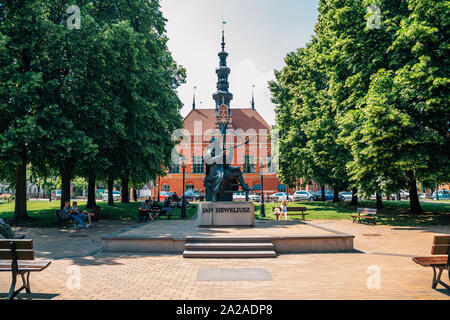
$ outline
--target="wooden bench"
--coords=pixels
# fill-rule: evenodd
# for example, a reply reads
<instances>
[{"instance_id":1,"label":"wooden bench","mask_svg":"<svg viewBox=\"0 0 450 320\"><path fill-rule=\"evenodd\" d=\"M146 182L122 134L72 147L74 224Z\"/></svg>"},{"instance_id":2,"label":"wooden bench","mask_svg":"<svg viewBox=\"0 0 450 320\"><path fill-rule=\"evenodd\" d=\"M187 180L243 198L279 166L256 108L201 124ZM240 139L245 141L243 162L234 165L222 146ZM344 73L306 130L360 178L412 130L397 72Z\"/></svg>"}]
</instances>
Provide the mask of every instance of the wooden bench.
<instances>
[{"instance_id":1,"label":"wooden bench","mask_svg":"<svg viewBox=\"0 0 450 320\"><path fill-rule=\"evenodd\" d=\"M170 218L176 216L175 212L174 214L175 208L169 207L163 207L161 211L159 210L152 210L151 212L152 214L157 213L159 213L158 217L167 217L168 220L172 219ZM166 213L162 213L162 210L166 211L164 212Z\"/></svg>"},{"instance_id":2,"label":"wooden bench","mask_svg":"<svg viewBox=\"0 0 450 320\"><path fill-rule=\"evenodd\" d=\"M70 227L73 223L74 220L73 219L70 215L65 219L61 219L60 216L61 209L56 211L56 216L58 220L59 223L58 227L61 228L66 228Z\"/></svg>"},{"instance_id":3,"label":"wooden bench","mask_svg":"<svg viewBox=\"0 0 450 320\"><path fill-rule=\"evenodd\" d=\"M31 272L39 272L45 269L50 265L51 261L36 261L34 253L32 240L0 240L0 272L12 272L12 281L8 296L8 300L12 300L16 296L24 289L27 293L31 293L29 278ZM21 288L15 291L16 282L18 274L21 276L23 284Z\"/></svg>"},{"instance_id":4,"label":"wooden bench","mask_svg":"<svg viewBox=\"0 0 450 320\"><path fill-rule=\"evenodd\" d=\"M305 216L309 215L308 213L304 213L308 210L307 209L306 207L287 207L288 217L291 216L302 216L302 220L306 221ZM279 220L280 216L283 213L279 212L275 212L276 208L280 209L280 207L273 207L272 209L276 218L276 220Z\"/></svg>"},{"instance_id":5,"label":"wooden bench","mask_svg":"<svg viewBox=\"0 0 450 320\"><path fill-rule=\"evenodd\" d=\"M434 277L433 275L432 289L436 289L438 284L440 284L449 290L450 290L450 286L441 281L441 277L444 270L447 269L449 278L450 281L450 236L435 236L432 248L431 254L435 256L431 257L416 257L412 260L423 267L432 267L433 269Z\"/></svg>"},{"instance_id":6,"label":"wooden bench","mask_svg":"<svg viewBox=\"0 0 450 320\"><path fill-rule=\"evenodd\" d=\"M364 221L366 221L370 224L376 225L376 221L377 209L373 208L358 208L357 211L357 215L351 215L354 224L357 220L360 224Z\"/></svg>"}]
</instances>

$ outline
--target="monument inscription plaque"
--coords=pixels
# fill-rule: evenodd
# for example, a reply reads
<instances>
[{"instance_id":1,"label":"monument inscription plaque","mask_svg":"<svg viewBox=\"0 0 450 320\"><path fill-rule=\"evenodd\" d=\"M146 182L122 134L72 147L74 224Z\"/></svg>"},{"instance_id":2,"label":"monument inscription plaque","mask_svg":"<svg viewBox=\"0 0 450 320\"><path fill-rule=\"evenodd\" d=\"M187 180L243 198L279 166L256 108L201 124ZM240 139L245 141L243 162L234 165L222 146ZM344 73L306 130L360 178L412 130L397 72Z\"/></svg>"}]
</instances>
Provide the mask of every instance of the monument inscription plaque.
<instances>
[{"instance_id":1,"label":"monument inscription plaque","mask_svg":"<svg viewBox=\"0 0 450 320\"><path fill-rule=\"evenodd\" d=\"M203 202L199 204L197 218L197 226L201 227L212 226L243 226L252 227L255 225L254 206L254 202Z\"/></svg>"}]
</instances>

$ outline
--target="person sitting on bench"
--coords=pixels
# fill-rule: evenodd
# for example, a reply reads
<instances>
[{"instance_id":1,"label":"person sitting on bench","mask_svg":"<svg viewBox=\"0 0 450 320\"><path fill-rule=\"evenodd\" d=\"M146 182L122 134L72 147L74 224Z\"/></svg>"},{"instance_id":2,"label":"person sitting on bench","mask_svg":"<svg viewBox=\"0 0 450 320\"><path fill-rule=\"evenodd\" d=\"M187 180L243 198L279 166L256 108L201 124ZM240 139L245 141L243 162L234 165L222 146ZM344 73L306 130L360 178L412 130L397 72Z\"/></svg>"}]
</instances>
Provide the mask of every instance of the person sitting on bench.
<instances>
[{"instance_id":1,"label":"person sitting on bench","mask_svg":"<svg viewBox=\"0 0 450 320\"><path fill-rule=\"evenodd\" d=\"M65 226L65 222L70 219L71 219L70 210L71 210L70 203L69 201L66 201L64 207L56 213L59 223L59 227L61 227Z\"/></svg>"},{"instance_id":2,"label":"person sitting on bench","mask_svg":"<svg viewBox=\"0 0 450 320\"><path fill-rule=\"evenodd\" d=\"M70 210L70 214L74 220L74 226L75 228L77 223L82 226L82 227L88 229L91 225L91 217L93 214L86 211L81 212L81 211L77 206L77 202L73 201L73 206ZM83 223L87 218L88 220L88 224Z\"/></svg>"},{"instance_id":3,"label":"person sitting on bench","mask_svg":"<svg viewBox=\"0 0 450 320\"><path fill-rule=\"evenodd\" d=\"M161 206L157 201L153 201L151 204L150 216L152 219L153 220L157 218L162 213L164 213L164 211ZM154 218L153 216L154 214Z\"/></svg>"},{"instance_id":4,"label":"person sitting on bench","mask_svg":"<svg viewBox=\"0 0 450 320\"><path fill-rule=\"evenodd\" d=\"M7 239L24 239L25 237L25 235L16 235L10 226L3 221L3 219L0 219L0 235Z\"/></svg>"},{"instance_id":5,"label":"person sitting on bench","mask_svg":"<svg viewBox=\"0 0 450 320\"><path fill-rule=\"evenodd\" d=\"M151 217L150 212L151 208L150 207L150 202L149 200L145 200L145 201L141 206L139 209L139 223L146 222L148 222L150 216L153 221L153 217Z\"/></svg>"},{"instance_id":6,"label":"person sitting on bench","mask_svg":"<svg viewBox=\"0 0 450 320\"><path fill-rule=\"evenodd\" d=\"M172 197L172 199L171 206L174 207L178 207L179 209L180 205L180 199L175 191Z\"/></svg>"},{"instance_id":7,"label":"person sitting on bench","mask_svg":"<svg viewBox=\"0 0 450 320\"><path fill-rule=\"evenodd\" d=\"M170 200L166 198L163 203L163 207L166 208L170 207L171 202Z\"/></svg>"}]
</instances>

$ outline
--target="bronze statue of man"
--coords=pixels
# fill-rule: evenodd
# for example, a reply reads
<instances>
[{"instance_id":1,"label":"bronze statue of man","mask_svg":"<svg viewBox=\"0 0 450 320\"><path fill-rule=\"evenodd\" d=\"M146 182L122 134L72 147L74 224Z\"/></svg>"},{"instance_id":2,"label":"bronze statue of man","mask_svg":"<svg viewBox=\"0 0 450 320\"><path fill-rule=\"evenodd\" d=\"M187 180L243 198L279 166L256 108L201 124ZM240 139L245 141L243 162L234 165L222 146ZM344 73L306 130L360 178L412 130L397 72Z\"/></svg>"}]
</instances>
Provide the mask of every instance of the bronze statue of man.
<instances>
[{"instance_id":1,"label":"bronze statue of man","mask_svg":"<svg viewBox=\"0 0 450 320\"><path fill-rule=\"evenodd\" d=\"M234 148L224 150L220 146L220 142L216 138L212 138L209 145L206 150L205 158L206 170L206 177L204 181L204 185L206 190L206 201L232 201L232 192L233 194L232 182L237 180L242 187L244 191L249 192L250 190L247 184L245 184L240 167L233 167L229 165L233 162Z\"/></svg>"}]
</instances>

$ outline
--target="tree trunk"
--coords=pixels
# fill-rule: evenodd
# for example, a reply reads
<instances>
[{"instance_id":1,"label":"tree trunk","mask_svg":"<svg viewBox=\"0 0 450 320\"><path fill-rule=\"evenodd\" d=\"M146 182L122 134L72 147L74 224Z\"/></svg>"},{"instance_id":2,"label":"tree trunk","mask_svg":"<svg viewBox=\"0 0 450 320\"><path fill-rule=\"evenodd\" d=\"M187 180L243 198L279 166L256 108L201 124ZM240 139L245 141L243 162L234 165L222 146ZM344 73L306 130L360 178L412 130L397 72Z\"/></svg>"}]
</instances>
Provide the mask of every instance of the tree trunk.
<instances>
[{"instance_id":1,"label":"tree trunk","mask_svg":"<svg viewBox=\"0 0 450 320\"><path fill-rule=\"evenodd\" d=\"M129 180L128 176L123 176L121 179L122 189L121 191L122 201L120 202L125 203L130 203L129 190Z\"/></svg>"},{"instance_id":2,"label":"tree trunk","mask_svg":"<svg viewBox=\"0 0 450 320\"><path fill-rule=\"evenodd\" d=\"M325 185L322 185L321 188L321 201L325 202Z\"/></svg>"},{"instance_id":3,"label":"tree trunk","mask_svg":"<svg viewBox=\"0 0 450 320\"><path fill-rule=\"evenodd\" d=\"M27 200L26 187L27 183L26 178L26 166L27 162L25 150L22 155L22 162L16 166L15 179L16 184L15 203L15 209L13 218L14 222L18 222L26 220L29 218L27 212Z\"/></svg>"},{"instance_id":4,"label":"tree trunk","mask_svg":"<svg viewBox=\"0 0 450 320\"><path fill-rule=\"evenodd\" d=\"M352 189L352 201L351 199L350 205L354 206L358 206L358 190L356 187Z\"/></svg>"},{"instance_id":5,"label":"tree trunk","mask_svg":"<svg viewBox=\"0 0 450 320\"><path fill-rule=\"evenodd\" d=\"M91 209L95 207L96 205L96 195L95 191L96 187L96 175L92 173L90 173L88 179L88 200L86 208L89 209Z\"/></svg>"},{"instance_id":6,"label":"tree trunk","mask_svg":"<svg viewBox=\"0 0 450 320\"><path fill-rule=\"evenodd\" d=\"M339 202L339 190L336 188L334 188L333 192L334 191L333 203L334 202Z\"/></svg>"},{"instance_id":7,"label":"tree trunk","mask_svg":"<svg viewBox=\"0 0 450 320\"><path fill-rule=\"evenodd\" d=\"M378 193L376 193L376 208L379 210L383 208L384 208L381 195Z\"/></svg>"},{"instance_id":8,"label":"tree trunk","mask_svg":"<svg viewBox=\"0 0 450 320\"><path fill-rule=\"evenodd\" d=\"M108 178L108 182L107 180L108 186L108 205L110 206L114 206L113 192L114 182L114 178Z\"/></svg>"},{"instance_id":9,"label":"tree trunk","mask_svg":"<svg viewBox=\"0 0 450 320\"><path fill-rule=\"evenodd\" d=\"M410 210L412 214L421 214L423 213L423 209L421 207L418 195L417 188L417 183L414 172L411 170L407 170L406 172L406 176L408 183L409 186Z\"/></svg>"},{"instance_id":10,"label":"tree trunk","mask_svg":"<svg viewBox=\"0 0 450 320\"><path fill-rule=\"evenodd\" d=\"M61 169L61 180L62 178L61 185L62 183L61 190L61 208L63 208L66 202L71 200L70 187L70 183L72 175L72 168L70 167L66 167Z\"/></svg>"},{"instance_id":11,"label":"tree trunk","mask_svg":"<svg viewBox=\"0 0 450 320\"><path fill-rule=\"evenodd\" d=\"M137 191L134 187L133 190L133 199L136 203L138 201L137 192Z\"/></svg>"}]
</instances>

